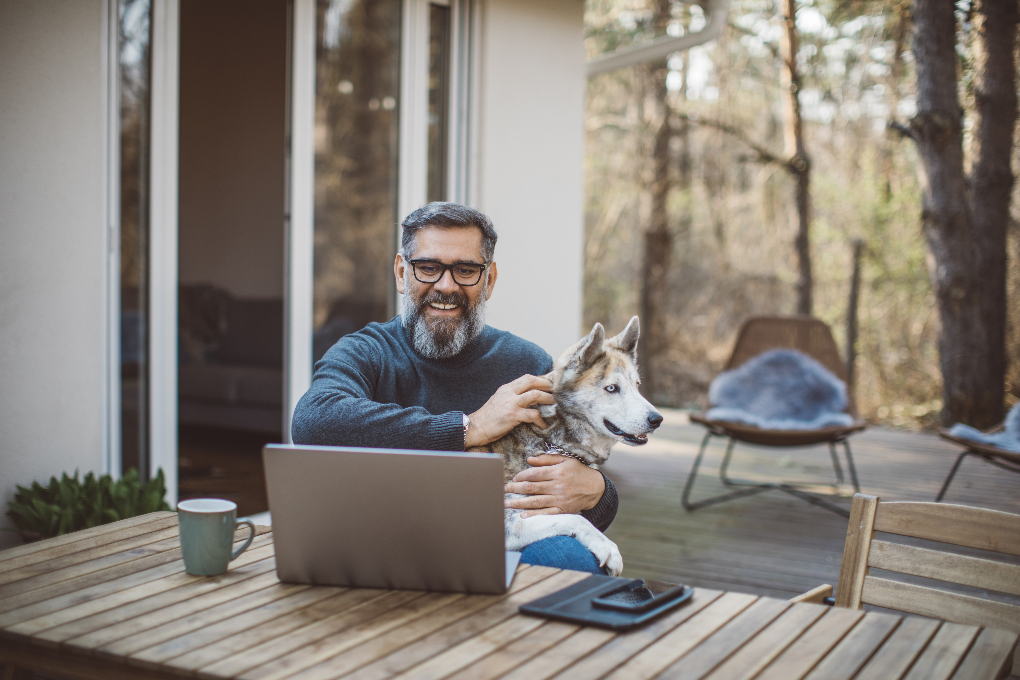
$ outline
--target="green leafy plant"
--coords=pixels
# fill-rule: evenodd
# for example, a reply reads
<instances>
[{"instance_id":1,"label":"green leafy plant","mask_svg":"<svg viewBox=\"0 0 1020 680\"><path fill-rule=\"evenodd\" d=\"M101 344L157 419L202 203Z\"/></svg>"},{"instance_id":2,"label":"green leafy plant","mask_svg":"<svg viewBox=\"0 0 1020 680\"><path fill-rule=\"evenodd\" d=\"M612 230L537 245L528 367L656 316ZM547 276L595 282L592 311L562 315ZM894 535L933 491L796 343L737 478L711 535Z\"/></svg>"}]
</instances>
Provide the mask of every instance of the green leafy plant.
<instances>
[{"instance_id":1,"label":"green leafy plant","mask_svg":"<svg viewBox=\"0 0 1020 680\"><path fill-rule=\"evenodd\" d=\"M160 468L153 480L142 481L136 470L131 470L117 481L107 474L97 478L91 471L81 481L77 470L73 477L64 473L61 479L52 476L47 487L34 481L29 489L18 485L14 500L9 502L7 514L24 537L48 538L152 512L171 509L164 499L166 493L164 473Z\"/></svg>"}]
</instances>

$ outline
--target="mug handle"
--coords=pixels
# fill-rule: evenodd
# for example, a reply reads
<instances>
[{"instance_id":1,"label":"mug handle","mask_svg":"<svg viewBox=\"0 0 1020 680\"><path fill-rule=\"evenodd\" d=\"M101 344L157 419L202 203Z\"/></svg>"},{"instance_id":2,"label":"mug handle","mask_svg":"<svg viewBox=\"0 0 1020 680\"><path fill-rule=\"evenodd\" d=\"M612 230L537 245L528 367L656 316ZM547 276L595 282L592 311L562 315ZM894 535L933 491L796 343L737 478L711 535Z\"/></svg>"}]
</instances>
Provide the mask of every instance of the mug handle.
<instances>
[{"instance_id":1,"label":"mug handle","mask_svg":"<svg viewBox=\"0 0 1020 680\"><path fill-rule=\"evenodd\" d=\"M231 554L229 560L231 561L235 559L246 549L247 549L252 542L256 534L256 528L252 521L245 519L235 521L235 529L242 525L247 525L250 529L249 536L242 546Z\"/></svg>"}]
</instances>

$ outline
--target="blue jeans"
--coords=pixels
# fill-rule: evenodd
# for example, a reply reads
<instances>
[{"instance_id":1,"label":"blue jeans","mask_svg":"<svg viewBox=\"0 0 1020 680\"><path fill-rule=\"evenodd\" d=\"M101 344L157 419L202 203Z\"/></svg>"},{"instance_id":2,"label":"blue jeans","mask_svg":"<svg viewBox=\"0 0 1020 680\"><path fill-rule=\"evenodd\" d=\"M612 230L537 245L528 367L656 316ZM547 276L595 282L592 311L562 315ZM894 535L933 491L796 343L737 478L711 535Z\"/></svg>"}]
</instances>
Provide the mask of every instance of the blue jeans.
<instances>
[{"instance_id":1,"label":"blue jeans","mask_svg":"<svg viewBox=\"0 0 1020 680\"><path fill-rule=\"evenodd\" d=\"M588 572L595 574L606 574L594 555L575 538L567 536L553 536L535 542L525 547L522 552L521 563L544 566Z\"/></svg>"}]
</instances>

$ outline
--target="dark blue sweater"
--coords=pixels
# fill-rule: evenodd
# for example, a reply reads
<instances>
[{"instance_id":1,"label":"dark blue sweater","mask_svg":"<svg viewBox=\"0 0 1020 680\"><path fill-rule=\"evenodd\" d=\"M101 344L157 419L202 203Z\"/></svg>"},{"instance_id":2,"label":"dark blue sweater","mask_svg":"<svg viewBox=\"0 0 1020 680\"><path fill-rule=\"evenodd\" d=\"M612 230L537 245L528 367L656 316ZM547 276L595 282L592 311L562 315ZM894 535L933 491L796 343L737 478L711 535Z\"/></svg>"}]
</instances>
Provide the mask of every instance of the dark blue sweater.
<instances>
[{"instance_id":1,"label":"dark blue sweater","mask_svg":"<svg viewBox=\"0 0 1020 680\"><path fill-rule=\"evenodd\" d=\"M476 411L502 386L525 374L542 375L552 370L552 357L535 344L488 326L456 356L445 360L426 359L415 351L397 316L386 324L372 323L360 331L342 337L316 365L312 385L296 406L292 422L292 441L303 444L452 451L464 451L463 414ZM606 478L606 491L596 508L581 513L602 531L611 523L619 504L616 489Z\"/></svg>"}]
</instances>

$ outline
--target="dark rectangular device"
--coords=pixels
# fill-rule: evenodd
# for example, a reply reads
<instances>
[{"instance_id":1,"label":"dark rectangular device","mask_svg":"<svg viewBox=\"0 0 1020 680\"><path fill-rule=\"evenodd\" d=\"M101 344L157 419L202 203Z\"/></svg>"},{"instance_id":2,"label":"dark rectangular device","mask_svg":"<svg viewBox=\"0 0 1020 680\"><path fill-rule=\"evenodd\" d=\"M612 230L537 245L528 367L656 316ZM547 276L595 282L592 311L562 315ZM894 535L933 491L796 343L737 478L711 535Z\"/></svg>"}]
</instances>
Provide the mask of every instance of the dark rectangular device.
<instances>
[{"instance_id":1,"label":"dark rectangular device","mask_svg":"<svg viewBox=\"0 0 1020 680\"><path fill-rule=\"evenodd\" d=\"M636 579L605 594L592 599L592 604L597 607L629 612L640 612L649 610L673 599L682 596L688 589L683 585L647 579Z\"/></svg>"},{"instance_id":2,"label":"dark rectangular device","mask_svg":"<svg viewBox=\"0 0 1020 680\"><path fill-rule=\"evenodd\" d=\"M630 629L643 624L689 601L694 594L694 589L689 586L676 586L681 592L674 593L672 585L662 593L671 592L671 597L665 599L661 596L644 609L621 609L595 605L595 600L610 594L645 582L641 579L626 579L594 574L586 579L539 599L521 606L520 611L525 614L560 620L578 624L598 626L620 631Z\"/></svg>"}]
</instances>

